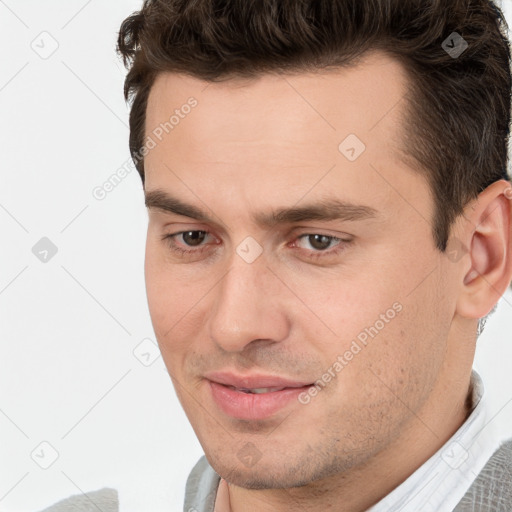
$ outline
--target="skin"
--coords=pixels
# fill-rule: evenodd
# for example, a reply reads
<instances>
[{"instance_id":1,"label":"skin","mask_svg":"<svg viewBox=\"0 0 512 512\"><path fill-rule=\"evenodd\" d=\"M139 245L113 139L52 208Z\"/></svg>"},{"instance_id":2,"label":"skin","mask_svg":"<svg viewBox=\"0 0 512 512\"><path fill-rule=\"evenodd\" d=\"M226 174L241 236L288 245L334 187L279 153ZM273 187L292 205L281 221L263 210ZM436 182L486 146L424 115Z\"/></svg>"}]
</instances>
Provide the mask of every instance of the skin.
<instances>
[{"instance_id":1,"label":"skin","mask_svg":"<svg viewBox=\"0 0 512 512\"><path fill-rule=\"evenodd\" d=\"M397 487L453 435L469 414L465 406L475 348L477 320L489 312L512 280L511 186L503 179L484 190L452 227L452 235L469 250L455 260L436 250L432 234L433 201L426 181L400 159L401 116L408 78L398 62L376 51L354 67L312 74L265 75L253 81L230 80L214 84L176 73L162 73L156 79L148 100L146 127L147 135L192 96L199 102L145 157L145 194L159 190L205 211L211 220L201 221L152 206L149 210L145 272L149 307L157 340L182 405L212 467L230 484L222 488L231 511L363 511ZM204 373L226 369L238 373L264 373L313 382L321 377L364 329L372 325L397 302L402 308L307 405L295 401L265 421L240 421L227 416L214 404ZM263 227L253 217L280 208L316 203L329 197L375 208L377 216L363 220L308 220ZM352 163L337 148L348 134L357 134L367 149ZM264 250L254 262L248 263L235 252L238 245L250 235ZM194 230L210 233L197 245L179 234L173 238L175 246L194 252L186 255L173 251L165 235ZM252 467L246 467L236 455L249 441L262 456ZM306 234L321 234L350 241L326 240L327 249L319 249Z\"/></svg>"}]
</instances>

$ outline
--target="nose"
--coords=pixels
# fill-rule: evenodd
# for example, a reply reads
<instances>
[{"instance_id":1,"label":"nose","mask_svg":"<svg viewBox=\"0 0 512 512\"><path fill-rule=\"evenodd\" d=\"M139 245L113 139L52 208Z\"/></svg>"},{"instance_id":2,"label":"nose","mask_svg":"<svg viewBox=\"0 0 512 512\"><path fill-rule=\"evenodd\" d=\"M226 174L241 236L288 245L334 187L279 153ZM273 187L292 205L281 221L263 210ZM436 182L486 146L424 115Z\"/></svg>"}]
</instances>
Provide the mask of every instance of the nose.
<instances>
[{"instance_id":1,"label":"nose","mask_svg":"<svg viewBox=\"0 0 512 512\"><path fill-rule=\"evenodd\" d=\"M248 263L235 254L228 271L215 288L216 292L212 295L213 302L209 319L209 328L211 340L224 350L230 352L241 352L252 342L256 340L263 340L276 343L282 341L287 338L290 327L289 319L286 313L285 296L283 296L283 286L272 272L266 267L264 259L260 257L256 262Z\"/></svg>"}]
</instances>

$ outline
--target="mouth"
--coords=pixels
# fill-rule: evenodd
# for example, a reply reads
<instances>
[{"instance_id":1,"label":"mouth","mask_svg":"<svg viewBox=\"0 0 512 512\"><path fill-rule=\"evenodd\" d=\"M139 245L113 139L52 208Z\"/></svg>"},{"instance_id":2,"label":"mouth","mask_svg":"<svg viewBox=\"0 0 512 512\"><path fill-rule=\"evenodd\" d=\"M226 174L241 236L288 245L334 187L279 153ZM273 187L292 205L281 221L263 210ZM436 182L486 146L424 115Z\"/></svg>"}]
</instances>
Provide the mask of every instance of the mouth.
<instances>
[{"instance_id":1,"label":"mouth","mask_svg":"<svg viewBox=\"0 0 512 512\"><path fill-rule=\"evenodd\" d=\"M257 394L269 393L283 390L284 389L289 389L291 388L281 387L273 387L249 389L243 388L237 388L233 386L228 386L229 388L239 392Z\"/></svg>"},{"instance_id":2,"label":"mouth","mask_svg":"<svg viewBox=\"0 0 512 512\"><path fill-rule=\"evenodd\" d=\"M314 384L289 380L274 376L238 376L231 374L217 374L206 378L209 389L210 398L219 410L231 418L251 421L267 419L286 409L299 405L298 396L306 391Z\"/></svg>"}]
</instances>

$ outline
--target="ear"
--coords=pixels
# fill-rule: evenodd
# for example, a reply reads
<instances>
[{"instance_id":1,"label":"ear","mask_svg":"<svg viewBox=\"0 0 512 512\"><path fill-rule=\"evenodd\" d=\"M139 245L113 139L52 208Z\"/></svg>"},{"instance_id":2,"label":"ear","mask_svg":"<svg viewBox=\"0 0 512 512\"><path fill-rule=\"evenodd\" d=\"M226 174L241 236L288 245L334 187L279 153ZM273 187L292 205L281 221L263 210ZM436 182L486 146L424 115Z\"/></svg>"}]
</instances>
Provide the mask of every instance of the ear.
<instances>
[{"instance_id":1,"label":"ear","mask_svg":"<svg viewBox=\"0 0 512 512\"><path fill-rule=\"evenodd\" d=\"M468 318L481 318L488 314L506 290L512 279L512 186L507 180L500 180L492 184L479 194L476 200L471 202L465 209L463 215L466 220L464 239L469 249L470 267L464 275L460 293L457 301L456 310L462 316Z\"/></svg>"}]
</instances>

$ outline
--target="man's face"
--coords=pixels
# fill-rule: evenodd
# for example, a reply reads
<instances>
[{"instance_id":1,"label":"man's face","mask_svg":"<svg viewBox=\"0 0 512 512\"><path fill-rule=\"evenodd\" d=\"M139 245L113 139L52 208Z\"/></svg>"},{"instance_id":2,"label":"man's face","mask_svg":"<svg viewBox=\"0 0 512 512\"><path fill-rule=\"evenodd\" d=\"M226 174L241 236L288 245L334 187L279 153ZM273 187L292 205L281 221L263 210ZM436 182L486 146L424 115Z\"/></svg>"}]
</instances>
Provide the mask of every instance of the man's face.
<instances>
[{"instance_id":1,"label":"man's face","mask_svg":"<svg viewBox=\"0 0 512 512\"><path fill-rule=\"evenodd\" d=\"M159 346L181 402L213 468L230 482L252 488L280 488L300 485L359 465L394 442L405 430L418 428L417 415L434 399L433 391L447 363L444 359L454 309L456 289L453 266L436 250L431 233L433 202L427 182L400 160L396 148L402 136L400 114L405 106L406 78L400 64L377 52L355 67L327 73L261 77L256 81L208 83L178 74L160 74L150 92L145 132L158 143L145 158L145 192L151 199L145 266L149 308ZM172 129L158 141L151 132L175 114ZM190 211L171 212L177 206L166 195L203 213L202 219ZM193 108L183 107L191 96L198 102ZM335 215L326 215L342 203ZM277 216L281 210L299 210Z\"/></svg>"}]
</instances>

